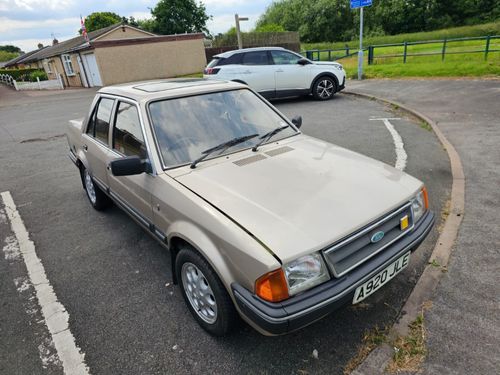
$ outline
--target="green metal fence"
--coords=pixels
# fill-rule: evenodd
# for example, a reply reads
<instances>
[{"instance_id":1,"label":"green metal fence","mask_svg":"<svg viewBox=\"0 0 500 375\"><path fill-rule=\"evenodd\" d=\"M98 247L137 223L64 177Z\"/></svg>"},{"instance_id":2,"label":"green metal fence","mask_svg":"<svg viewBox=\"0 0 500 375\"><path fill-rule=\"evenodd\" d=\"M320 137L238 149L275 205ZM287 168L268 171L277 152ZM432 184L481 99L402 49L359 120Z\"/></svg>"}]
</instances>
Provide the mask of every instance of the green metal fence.
<instances>
[{"instance_id":1,"label":"green metal fence","mask_svg":"<svg viewBox=\"0 0 500 375\"><path fill-rule=\"evenodd\" d=\"M500 52L500 35L493 36L473 37L410 42L374 45L369 46L363 49L368 52L368 64L371 65L375 63L377 59L401 59L403 63L407 63L408 57L441 56L441 60L444 61L447 55L478 53L484 54L484 59L487 60L489 53ZM305 56L310 59L316 61L322 60L333 61L353 56L359 52L353 48L349 48L346 44L346 48L336 49L323 49L309 50L301 52Z\"/></svg>"}]
</instances>

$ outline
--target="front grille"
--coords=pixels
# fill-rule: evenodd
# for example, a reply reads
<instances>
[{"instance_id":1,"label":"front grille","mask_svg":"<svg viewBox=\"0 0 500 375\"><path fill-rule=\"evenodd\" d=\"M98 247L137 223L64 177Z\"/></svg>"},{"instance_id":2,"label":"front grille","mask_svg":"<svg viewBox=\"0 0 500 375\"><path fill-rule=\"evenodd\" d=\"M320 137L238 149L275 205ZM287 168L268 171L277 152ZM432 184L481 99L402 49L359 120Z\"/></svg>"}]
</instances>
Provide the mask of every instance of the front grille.
<instances>
[{"instance_id":1,"label":"front grille","mask_svg":"<svg viewBox=\"0 0 500 375\"><path fill-rule=\"evenodd\" d=\"M325 258L331 270L335 277L340 277L369 259L389 246L410 231L414 225L410 202L403 206L330 247L324 250ZM377 242L372 243L372 237L380 231L384 233L383 238ZM406 216L408 220L408 225L405 229L401 229L401 220Z\"/></svg>"}]
</instances>

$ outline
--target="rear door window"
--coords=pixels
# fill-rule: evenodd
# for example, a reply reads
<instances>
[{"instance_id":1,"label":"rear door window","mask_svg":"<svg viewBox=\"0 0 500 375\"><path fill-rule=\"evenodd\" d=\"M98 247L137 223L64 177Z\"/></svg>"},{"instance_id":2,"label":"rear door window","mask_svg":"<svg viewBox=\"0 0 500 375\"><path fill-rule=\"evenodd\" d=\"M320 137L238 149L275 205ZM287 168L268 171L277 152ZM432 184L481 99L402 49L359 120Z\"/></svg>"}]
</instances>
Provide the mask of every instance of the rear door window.
<instances>
[{"instance_id":1,"label":"rear door window","mask_svg":"<svg viewBox=\"0 0 500 375\"><path fill-rule=\"evenodd\" d=\"M267 51L256 51L254 52L248 52L243 55L243 59L242 63L245 65L269 65L269 61Z\"/></svg>"}]
</instances>

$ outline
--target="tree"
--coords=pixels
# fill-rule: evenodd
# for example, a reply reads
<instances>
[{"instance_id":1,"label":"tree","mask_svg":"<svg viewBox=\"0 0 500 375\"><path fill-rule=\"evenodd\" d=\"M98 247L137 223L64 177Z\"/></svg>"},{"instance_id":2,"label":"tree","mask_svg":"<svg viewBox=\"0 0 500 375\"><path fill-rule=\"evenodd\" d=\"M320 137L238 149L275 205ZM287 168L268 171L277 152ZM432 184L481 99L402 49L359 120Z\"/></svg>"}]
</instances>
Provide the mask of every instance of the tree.
<instances>
[{"instance_id":1,"label":"tree","mask_svg":"<svg viewBox=\"0 0 500 375\"><path fill-rule=\"evenodd\" d=\"M13 53L18 53L18 54L22 53L21 49L19 47L11 45L1 45L0 47L0 51L3 51Z\"/></svg>"},{"instance_id":2,"label":"tree","mask_svg":"<svg viewBox=\"0 0 500 375\"><path fill-rule=\"evenodd\" d=\"M122 17L115 13L111 12L95 12L88 15L85 19L85 26L87 33L103 28L110 26L117 23L123 22ZM81 29L80 32L81 35Z\"/></svg>"},{"instance_id":3,"label":"tree","mask_svg":"<svg viewBox=\"0 0 500 375\"><path fill-rule=\"evenodd\" d=\"M198 4L193 0L160 0L157 4L151 11L152 17L152 21L145 25L153 30L148 30L162 35L202 32L208 33L206 26L206 22L212 17L207 15L205 6L201 2Z\"/></svg>"},{"instance_id":4,"label":"tree","mask_svg":"<svg viewBox=\"0 0 500 375\"><path fill-rule=\"evenodd\" d=\"M21 53L13 52L9 52L2 50L0 50L0 62L3 62L8 61L19 56L20 54Z\"/></svg>"},{"instance_id":5,"label":"tree","mask_svg":"<svg viewBox=\"0 0 500 375\"><path fill-rule=\"evenodd\" d=\"M272 23L268 23L270 24L266 24L258 26L255 28L255 32L282 32L286 31L284 27L281 25L276 24Z\"/></svg>"}]
</instances>

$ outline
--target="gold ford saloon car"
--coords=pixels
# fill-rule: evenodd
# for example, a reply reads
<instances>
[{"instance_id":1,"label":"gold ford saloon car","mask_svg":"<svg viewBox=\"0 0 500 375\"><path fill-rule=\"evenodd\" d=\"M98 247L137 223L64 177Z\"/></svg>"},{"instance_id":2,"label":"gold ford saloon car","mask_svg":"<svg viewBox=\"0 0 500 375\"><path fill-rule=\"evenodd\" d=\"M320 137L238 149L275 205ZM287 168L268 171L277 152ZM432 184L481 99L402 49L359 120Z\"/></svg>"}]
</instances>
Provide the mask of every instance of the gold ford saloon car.
<instances>
[{"instance_id":1,"label":"gold ford saloon car","mask_svg":"<svg viewBox=\"0 0 500 375\"><path fill-rule=\"evenodd\" d=\"M69 156L79 169L84 189L92 206L99 211L114 202L171 252L173 276L193 316L204 329L215 335L224 335L238 322L238 315L261 333L271 335L287 333L312 323L346 303L357 303L375 292L408 265L411 253L428 234L434 222L434 215L428 208L427 192L422 182L384 163L301 133L301 118L288 119L263 98L244 85L232 82L186 79L143 82L107 87L99 89L86 119L71 121L68 128Z\"/></svg>"}]
</instances>

